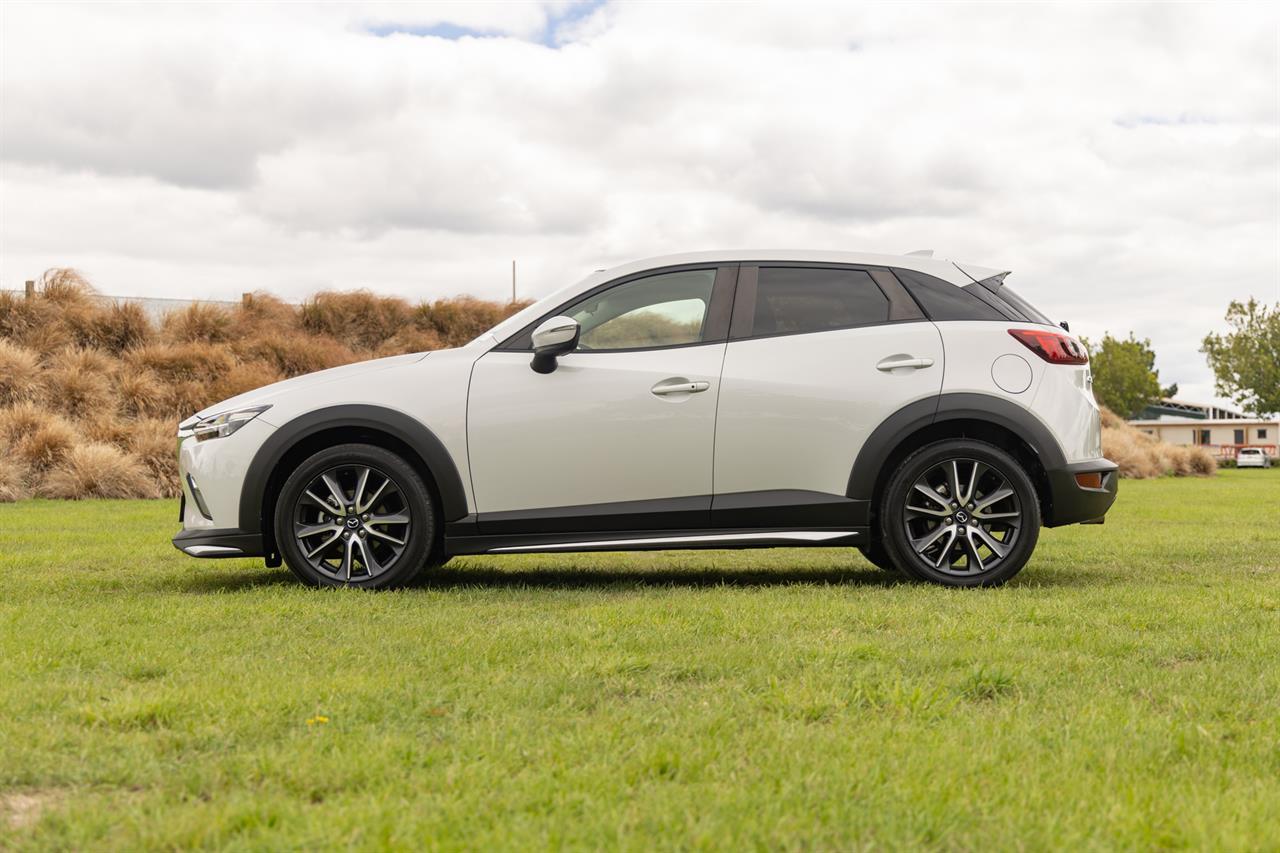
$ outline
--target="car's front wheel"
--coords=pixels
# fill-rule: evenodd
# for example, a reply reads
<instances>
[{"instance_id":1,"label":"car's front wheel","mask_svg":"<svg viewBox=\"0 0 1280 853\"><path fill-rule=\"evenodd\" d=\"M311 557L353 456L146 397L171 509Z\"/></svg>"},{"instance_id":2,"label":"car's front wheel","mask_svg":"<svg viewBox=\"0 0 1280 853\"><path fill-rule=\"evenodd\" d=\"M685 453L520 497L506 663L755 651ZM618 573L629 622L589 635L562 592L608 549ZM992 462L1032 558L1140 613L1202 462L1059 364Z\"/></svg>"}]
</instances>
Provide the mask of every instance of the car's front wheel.
<instances>
[{"instance_id":1,"label":"car's front wheel","mask_svg":"<svg viewBox=\"0 0 1280 853\"><path fill-rule=\"evenodd\" d=\"M396 454L379 447L360 444L345 444L322 450L304 461L285 481L275 508L274 533L285 563L302 581L314 585L384 588L408 584L428 562L437 533L435 509L429 489L417 471Z\"/></svg>"},{"instance_id":2,"label":"car's front wheel","mask_svg":"<svg viewBox=\"0 0 1280 853\"><path fill-rule=\"evenodd\" d=\"M1035 487L1021 464L1006 451L984 442L966 439L948 439L928 445L910 455L892 476L883 495L879 516L881 540L893 563L913 577L950 586L991 586L1005 583L1022 569L1034 550L1041 523L1040 508Z\"/></svg>"}]
</instances>

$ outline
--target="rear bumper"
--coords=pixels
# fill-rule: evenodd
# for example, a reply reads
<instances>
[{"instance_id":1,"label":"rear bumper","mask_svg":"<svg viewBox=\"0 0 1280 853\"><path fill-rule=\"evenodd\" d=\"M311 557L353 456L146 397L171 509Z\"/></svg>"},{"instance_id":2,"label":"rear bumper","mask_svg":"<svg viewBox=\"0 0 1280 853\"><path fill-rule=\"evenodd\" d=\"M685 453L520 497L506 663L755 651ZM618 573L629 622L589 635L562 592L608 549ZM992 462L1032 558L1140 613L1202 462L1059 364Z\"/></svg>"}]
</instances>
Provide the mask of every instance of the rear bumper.
<instances>
[{"instance_id":1,"label":"rear bumper","mask_svg":"<svg viewBox=\"0 0 1280 853\"><path fill-rule=\"evenodd\" d=\"M1068 465L1047 472L1050 490L1049 505L1045 514L1044 526L1049 527L1090 522L1099 524L1116 499L1118 487L1118 465L1106 459L1097 459ZM1076 477L1081 474L1100 474L1102 481L1100 489L1081 486Z\"/></svg>"},{"instance_id":2,"label":"rear bumper","mask_svg":"<svg viewBox=\"0 0 1280 853\"><path fill-rule=\"evenodd\" d=\"M171 539L177 549L190 556L204 558L225 558L258 557L264 556L263 536L259 533L247 533L238 529L197 528L184 530Z\"/></svg>"}]
</instances>

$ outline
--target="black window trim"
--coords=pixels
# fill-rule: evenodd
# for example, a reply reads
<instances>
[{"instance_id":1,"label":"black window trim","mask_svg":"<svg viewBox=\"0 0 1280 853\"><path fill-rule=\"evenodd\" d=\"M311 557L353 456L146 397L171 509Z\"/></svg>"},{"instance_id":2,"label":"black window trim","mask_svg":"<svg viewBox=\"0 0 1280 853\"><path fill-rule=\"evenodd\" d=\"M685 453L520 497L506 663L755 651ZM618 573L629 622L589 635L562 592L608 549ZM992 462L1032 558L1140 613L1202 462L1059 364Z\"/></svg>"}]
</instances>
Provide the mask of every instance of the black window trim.
<instances>
[{"instance_id":1,"label":"black window trim","mask_svg":"<svg viewBox=\"0 0 1280 853\"><path fill-rule=\"evenodd\" d=\"M560 315L570 307L610 289L643 279L671 273L715 270L711 298L704 323L704 333L701 340L680 344L595 350L573 350L574 355L596 355L676 349L723 343L728 339L730 317L739 271L738 262L703 262L653 268L612 279L576 295L540 316L496 345L491 351L532 353L532 344L528 339L536 327L547 319Z\"/></svg>"},{"instance_id":2,"label":"black window trim","mask_svg":"<svg viewBox=\"0 0 1280 853\"><path fill-rule=\"evenodd\" d=\"M905 319L892 319L805 331L785 331L766 334L754 334L753 328L759 268L818 269L831 269L865 272L885 298L892 315L894 304L902 304L897 295L886 291L885 286L874 274L879 271L892 274L892 268L886 266L829 262L759 260L741 263L738 275L738 284L729 336L731 342L742 340L757 340L790 336L817 334L886 325L929 321L924 311L899 281L898 285L911 301L910 305L917 311L919 316Z\"/></svg>"}]
</instances>

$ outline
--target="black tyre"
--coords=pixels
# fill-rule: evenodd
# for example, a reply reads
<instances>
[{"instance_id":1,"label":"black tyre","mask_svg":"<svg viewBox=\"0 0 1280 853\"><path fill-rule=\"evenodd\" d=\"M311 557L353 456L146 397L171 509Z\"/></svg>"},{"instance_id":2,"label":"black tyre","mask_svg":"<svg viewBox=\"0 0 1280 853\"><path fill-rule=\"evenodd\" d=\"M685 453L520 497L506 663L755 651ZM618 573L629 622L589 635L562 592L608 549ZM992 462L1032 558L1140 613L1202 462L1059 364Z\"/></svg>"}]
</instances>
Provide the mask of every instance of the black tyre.
<instances>
[{"instance_id":1,"label":"black tyre","mask_svg":"<svg viewBox=\"0 0 1280 853\"><path fill-rule=\"evenodd\" d=\"M865 546L859 546L858 549L864 557L876 567L889 572L898 572L897 566L895 565L881 542L877 541Z\"/></svg>"},{"instance_id":2,"label":"black tyre","mask_svg":"<svg viewBox=\"0 0 1280 853\"><path fill-rule=\"evenodd\" d=\"M954 587L993 586L1006 582L1020 571L1034 551L1041 523L1039 503L1033 482L1018 461L1002 449L977 440L949 439L927 445L909 456L892 476L883 494L879 515L881 541L891 561L912 577Z\"/></svg>"},{"instance_id":3,"label":"black tyre","mask_svg":"<svg viewBox=\"0 0 1280 853\"><path fill-rule=\"evenodd\" d=\"M274 530L282 558L298 578L311 585L387 588L409 584L428 562L437 540L437 516L431 493L420 475L399 456L382 448L360 444L344 444L320 451L303 462L286 481L276 504Z\"/></svg>"}]
</instances>

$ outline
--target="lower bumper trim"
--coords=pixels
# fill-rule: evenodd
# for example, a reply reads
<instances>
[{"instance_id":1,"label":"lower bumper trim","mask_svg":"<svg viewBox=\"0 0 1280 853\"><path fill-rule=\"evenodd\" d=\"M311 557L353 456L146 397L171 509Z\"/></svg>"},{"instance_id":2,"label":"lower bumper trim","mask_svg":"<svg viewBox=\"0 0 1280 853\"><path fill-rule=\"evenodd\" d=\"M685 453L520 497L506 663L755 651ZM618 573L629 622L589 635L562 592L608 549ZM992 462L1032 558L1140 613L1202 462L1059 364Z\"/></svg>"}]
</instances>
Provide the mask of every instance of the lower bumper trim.
<instances>
[{"instance_id":1,"label":"lower bumper trim","mask_svg":"<svg viewBox=\"0 0 1280 853\"><path fill-rule=\"evenodd\" d=\"M238 529L205 529L196 528L181 531L171 540L175 548L192 557L207 558L264 557L263 536L259 533L247 533Z\"/></svg>"},{"instance_id":2,"label":"lower bumper trim","mask_svg":"<svg viewBox=\"0 0 1280 853\"><path fill-rule=\"evenodd\" d=\"M1104 516L1116 499L1118 487L1118 466L1106 458L1072 464L1047 472L1050 486L1050 506L1045 518L1045 527L1053 527L1078 523L1100 524L1104 522ZM1076 475L1093 473L1101 474L1101 488L1091 488L1080 485Z\"/></svg>"}]
</instances>

